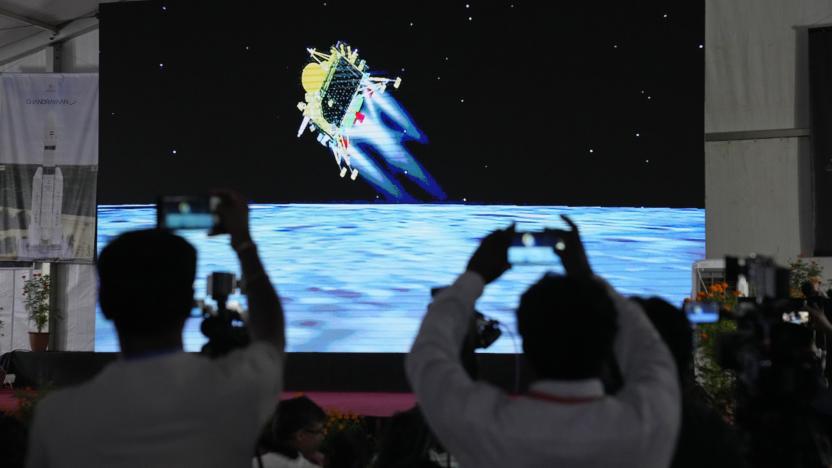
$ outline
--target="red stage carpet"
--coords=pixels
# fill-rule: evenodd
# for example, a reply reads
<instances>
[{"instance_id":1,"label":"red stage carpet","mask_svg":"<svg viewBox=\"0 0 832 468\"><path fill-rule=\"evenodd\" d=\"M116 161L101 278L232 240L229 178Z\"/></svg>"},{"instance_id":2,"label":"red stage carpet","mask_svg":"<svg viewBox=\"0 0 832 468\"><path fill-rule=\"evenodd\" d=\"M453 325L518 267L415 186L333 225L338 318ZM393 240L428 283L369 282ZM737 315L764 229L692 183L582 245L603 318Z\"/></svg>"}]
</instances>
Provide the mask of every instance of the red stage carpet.
<instances>
[{"instance_id":1,"label":"red stage carpet","mask_svg":"<svg viewBox=\"0 0 832 468\"><path fill-rule=\"evenodd\" d=\"M413 394L407 393L354 393L286 391L281 398L284 399L304 395L308 397L325 409L366 416L383 417L388 417L399 411L407 410L415 404L415 398ZM0 411L7 412L17 410L17 401L12 390L0 390Z\"/></svg>"},{"instance_id":2,"label":"red stage carpet","mask_svg":"<svg viewBox=\"0 0 832 468\"><path fill-rule=\"evenodd\" d=\"M323 408L352 413L364 416L388 417L397 412L409 409L415 405L415 396L410 393L350 393L328 392L292 392L288 391L280 398L285 399L303 395L307 396Z\"/></svg>"},{"instance_id":3,"label":"red stage carpet","mask_svg":"<svg viewBox=\"0 0 832 468\"><path fill-rule=\"evenodd\" d=\"M0 411L5 413L12 412L17 409L17 401L12 390L4 389L0 391Z\"/></svg>"}]
</instances>

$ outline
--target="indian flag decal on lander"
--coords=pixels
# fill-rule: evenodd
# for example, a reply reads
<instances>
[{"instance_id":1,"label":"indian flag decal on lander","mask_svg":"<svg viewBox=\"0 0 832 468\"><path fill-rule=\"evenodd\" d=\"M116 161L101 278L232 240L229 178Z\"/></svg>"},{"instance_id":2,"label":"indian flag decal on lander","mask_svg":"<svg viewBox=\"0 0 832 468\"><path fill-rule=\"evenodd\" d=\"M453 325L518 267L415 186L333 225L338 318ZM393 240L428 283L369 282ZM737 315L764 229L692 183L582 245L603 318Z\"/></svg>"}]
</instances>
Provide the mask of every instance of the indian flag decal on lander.
<instances>
[{"instance_id":1,"label":"indian flag decal on lander","mask_svg":"<svg viewBox=\"0 0 832 468\"><path fill-rule=\"evenodd\" d=\"M299 138L307 129L313 134L317 133L317 141L331 150L338 165L341 177L345 177L349 171L351 180L358 178L358 169L353 167L350 160L350 140L348 132L352 127L364 124L368 114L361 112L366 100L371 99L377 94L384 94L389 83L396 89L401 85L401 78L392 79L372 76L368 71L366 61L358 59L358 52L342 41L331 47L328 54L307 48L311 60L303 69L301 76L301 83L305 92L304 101L298 104L298 109L303 113L303 119L297 134Z\"/></svg>"}]
</instances>

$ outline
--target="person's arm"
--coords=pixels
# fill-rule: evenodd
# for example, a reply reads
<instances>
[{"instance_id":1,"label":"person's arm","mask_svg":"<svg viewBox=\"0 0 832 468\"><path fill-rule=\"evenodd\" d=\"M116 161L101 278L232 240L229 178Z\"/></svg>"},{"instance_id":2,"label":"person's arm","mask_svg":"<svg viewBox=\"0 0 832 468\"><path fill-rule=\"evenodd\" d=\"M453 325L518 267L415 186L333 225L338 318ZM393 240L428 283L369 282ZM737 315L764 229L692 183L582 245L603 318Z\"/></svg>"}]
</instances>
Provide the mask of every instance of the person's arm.
<instances>
[{"instance_id":1,"label":"person's arm","mask_svg":"<svg viewBox=\"0 0 832 468\"><path fill-rule=\"evenodd\" d=\"M638 304L621 296L609 285L608 292L618 312L618 331L614 345L614 354L622 372L623 386L614 397L621 405L622 410L620 424L626 424L639 442L640 453L654 460L669 463L672 458L681 424L681 390L675 363L666 345Z\"/></svg>"},{"instance_id":2,"label":"person's arm","mask_svg":"<svg viewBox=\"0 0 832 468\"><path fill-rule=\"evenodd\" d=\"M490 409L507 397L503 392L488 384L473 382L461 363L460 353L474 310L474 302L482 293L486 283L499 277L509 266L506 260L506 252L513 233L513 229L498 231L487 237L472 258L466 271L450 286L437 295L429 307L406 361L406 371L414 393L429 425L442 444L464 464L475 458L475 452L484 450L477 439L483 428L493 425L494 412Z\"/></svg>"},{"instance_id":3,"label":"person's arm","mask_svg":"<svg viewBox=\"0 0 832 468\"><path fill-rule=\"evenodd\" d=\"M237 254L241 265L243 281L248 302L248 319L247 324L252 342L264 341L275 345L281 352L285 348L285 330L283 309L278 296L263 266L254 243L250 234L247 202L239 194L229 191L217 192L221 197L221 202L217 209L222 225L231 236L231 245Z\"/></svg>"},{"instance_id":4,"label":"person's arm","mask_svg":"<svg viewBox=\"0 0 832 468\"><path fill-rule=\"evenodd\" d=\"M806 309L809 314L811 325L818 331L826 334L832 336L832 324L826 316L823 309L812 304L806 304Z\"/></svg>"},{"instance_id":5,"label":"person's arm","mask_svg":"<svg viewBox=\"0 0 832 468\"><path fill-rule=\"evenodd\" d=\"M248 315L246 323L252 343L247 347L228 354L214 361L223 374L223 381L232 386L235 397L241 406L252 405L253 415L251 426L234 429L238 431L251 431L252 448L264 424L273 413L275 400L282 392L285 355L284 313L279 298L264 269L249 231L248 203L238 194L228 191L218 192L221 198L217 211L224 229L231 237L231 246L237 253L241 265L243 281L248 302Z\"/></svg>"},{"instance_id":6,"label":"person's arm","mask_svg":"<svg viewBox=\"0 0 832 468\"><path fill-rule=\"evenodd\" d=\"M663 341L638 304L623 297L611 286L599 277L595 277L606 284L608 293L614 304L618 313L618 330L614 346L615 356L624 380L624 391L651 385L660 385L657 391L668 394L674 405L678 407L679 393L677 374L672 356ZM562 215L563 220L570 226L570 230L551 229L546 231L556 236L561 241L560 246L555 248L555 253L560 257L567 274L571 276L594 276L577 227L569 217Z\"/></svg>"}]
</instances>

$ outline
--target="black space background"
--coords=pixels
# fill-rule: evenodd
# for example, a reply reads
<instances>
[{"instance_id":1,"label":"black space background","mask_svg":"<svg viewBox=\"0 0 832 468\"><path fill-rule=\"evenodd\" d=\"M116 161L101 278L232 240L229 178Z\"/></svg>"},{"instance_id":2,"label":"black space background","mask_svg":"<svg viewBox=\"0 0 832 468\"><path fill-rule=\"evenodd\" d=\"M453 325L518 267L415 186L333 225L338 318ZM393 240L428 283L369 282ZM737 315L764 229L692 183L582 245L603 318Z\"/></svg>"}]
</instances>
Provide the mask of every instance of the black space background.
<instances>
[{"instance_id":1,"label":"black space background","mask_svg":"<svg viewBox=\"0 0 832 468\"><path fill-rule=\"evenodd\" d=\"M651 1L562 2L502 1L351 2L332 0L323 2L184 1L111 3L101 5L101 139L99 197L100 204L149 203L159 194L198 194L215 187L236 187L256 202L303 202L374 201L377 193L367 183L340 178L332 155L309 134L295 138L301 116L295 105L304 98L299 75L308 58L306 46L325 51L339 39L357 48L375 74L403 78L401 89L391 91L430 139L429 144L408 146L454 202L572 205L704 207L704 151L703 147L704 1ZM433 202L412 185L405 185L417 198Z\"/></svg>"}]
</instances>

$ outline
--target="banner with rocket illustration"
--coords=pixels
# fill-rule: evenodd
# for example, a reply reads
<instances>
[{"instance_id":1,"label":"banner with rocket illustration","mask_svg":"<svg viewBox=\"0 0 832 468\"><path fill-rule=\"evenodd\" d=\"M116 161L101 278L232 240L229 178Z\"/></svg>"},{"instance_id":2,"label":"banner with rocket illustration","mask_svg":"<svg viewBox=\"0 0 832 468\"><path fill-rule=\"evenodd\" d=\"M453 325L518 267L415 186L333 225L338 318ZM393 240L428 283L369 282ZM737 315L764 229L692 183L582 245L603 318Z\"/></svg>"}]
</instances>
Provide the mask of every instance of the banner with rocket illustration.
<instances>
[{"instance_id":1,"label":"banner with rocket illustration","mask_svg":"<svg viewBox=\"0 0 832 468\"><path fill-rule=\"evenodd\" d=\"M92 261L94 252L96 201L96 184L98 165L98 99L99 83L97 74L0 74L0 260L24 260L86 262Z\"/></svg>"}]
</instances>

